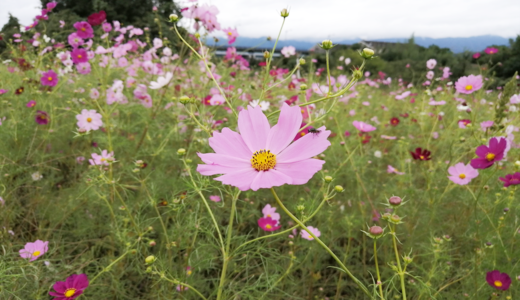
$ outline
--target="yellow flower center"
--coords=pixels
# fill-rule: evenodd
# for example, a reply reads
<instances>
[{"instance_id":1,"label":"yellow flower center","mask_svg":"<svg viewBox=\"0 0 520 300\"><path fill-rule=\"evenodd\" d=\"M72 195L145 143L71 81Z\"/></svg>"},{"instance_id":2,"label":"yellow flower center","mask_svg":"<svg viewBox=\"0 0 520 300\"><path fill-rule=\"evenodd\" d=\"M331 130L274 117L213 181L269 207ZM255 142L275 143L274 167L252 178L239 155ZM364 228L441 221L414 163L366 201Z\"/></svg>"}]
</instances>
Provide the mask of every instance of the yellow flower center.
<instances>
[{"instance_id":1,"label":"yellow flower center","mask_svg":"<svg viewBox=\"0 0 520 300\"><path fill-rule=\"evenodd\" d=\"M48 79L48 81L52 81L53 79L53 78L49 76Z\"/></svg>"},{"instance_id":2,"label":"yellow flower center","mask_svg":"<svg viewBox=\"0 0 520 300\"><path fill-rule=\"evenodd\" d=\"M272 227L272 226L268 224L264 227L266 227L266 229L271 229Z\"/></svg>"},{"instance_id":3,"label":"yellow flower center","mask_svg":"<svg viewBox=\"0 0 520 300\"><path fill-rule=\"evenodd\" d=\"M496 155L492 153L488 153L486 156L486 158L489 162L494 160L495 156Z\"/></svg>"},{"instance_id":4,"label":"yellow flower center","mask_svg":"<svg viewBox=\"0 0 520 300\"><path fill-rule=\"evenodd\" d=\"M420 159L423 160L426 158L422 155L420 155Z\"/></svg>"},{"instance_id":5,"label":"yellow flower center","mask_svg":"<svg viewBox=\"0 0 520 300\"><path fill-rule=\"evenodd\" d=\"M46 119L46 116L44 115L40 115L40 119Z\"/></svg>"},{"instance_id":6,"label":"yellow flower center","mask_svg":"<svg viewBox=\"0 0 520 300\"><path fill-rule=\"evenodd\" d=\"M78 58L82 58L82 55L78 55Z\"/></svg>"},{"instance_id":7,"label":"yellow flower center","mask_svg":"<svg viewBox=\"0 0 520 300\"><path fill-rule=\"evenodd\" d=\"M460 174L459 177L461 179L465 179L466 177L466 175L464 174Z\"/></svg>"},{"instance_id":8,"label":"yellow flower center","mask_svg":"<svg viewBox=\"0 0 520 300\"><path fill-rule=\"evenodd\" d=\"M187 274L189 277L192 273L192 271L190 270L189 271L188 269Z\"/></svg>"},{"instance_id":9,"label":"yellow flower center","mask_svg":"<svg viewBox=\"0 0 520 300\"><path fill-rule=\"evenodd\" d=\"M233 33L231 31L227 33L229 34L227 35L232 36Z\"/></svg>"},{"instance_id":10,"label":"yellow flower center","mask_svg":"<svg viewBox=\"0 0 520 300\"><path fill-rule=\"evenodd\" d=\"M40 255L41 252L39 251L35 251L34 253L33 251L33 256L35 256L35 257Z\"/></svg>"},{"instance_id":11,"label":"yellow flower center","mask_svg":"<svg viewBox=\"0 0 520 300\"><path fill-rule=\"evenodd\" d=\"M90 123L91 121L92 123L92 118L89 117L85 120Z\"/></svg>"},{"instance_id":12,"label":"yellow flower center","mask_svg":"<svg viewBox=\"0 0 520 300\"><path fill-rule=\"evenodd\" d=\"M68 297L72 297L76 292L76 289L74 288L69 288L71 289L67 289L64 294L66 298L67 297L68 299Z\"/></svg>"},{"instance_id":13,"label":"yellow flower center","mask_svg":"<svg viewBox=\"0 0 520 300\"><path fill-rule=\"evenodd\" d=\"M473 89L473 86L471 85L468 85L464 88L468 91Z\"/></svg>"},{"instance_id":14,"label":"yellow flower center","mask_svg":"<svg viewBox=\"0 0 520 300\"><path fill-rule=\"evenodd\" d=\"M254 168L258 171L266 171L275 167L276 163L276 155L272 154L269 150L261 149L263 150L256 151L253 155L251 160L251 164L253 168Z\"/></svg>"},{"instance_id":15,"label":"yellow flower center","mask_svg":"<svg viewBox=\"0 0 520 300\"><path fill-rule=\"evenodd\" d=\"M86 28L82 27L84 28L81 28L82 31L86 31Z\"/></svg>"},{"instance_id":16,"label":"yellow flower center","mask_svg":"<svg viewBox=\"0 0 520 300\"><path fill-rule=\"evenodd\" d=\"M501 281L495 281L494 283L496 287L501 287L503 285Z\"/></svg>"}]
</instances>

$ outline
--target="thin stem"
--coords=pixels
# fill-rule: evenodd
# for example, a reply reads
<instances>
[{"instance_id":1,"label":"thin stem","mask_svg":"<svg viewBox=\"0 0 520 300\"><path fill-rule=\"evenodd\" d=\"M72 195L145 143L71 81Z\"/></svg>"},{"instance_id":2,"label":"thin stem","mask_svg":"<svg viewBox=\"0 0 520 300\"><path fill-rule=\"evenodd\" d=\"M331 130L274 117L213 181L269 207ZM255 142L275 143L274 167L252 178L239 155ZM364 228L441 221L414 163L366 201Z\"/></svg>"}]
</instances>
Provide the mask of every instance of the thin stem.
<instances>
[{"instance_id":1,"label":"thin stem","mask_svg":"<svg viewBox=\"0 0 520 300\"><path fill-rule=\"evenodd\" d=\"M329 64L329 50L326 50L326 64L328 80L328 90L327 94L328 96L331 92L331 78Z\"/></svg>"},{"instance_id":2,"label":"thin stem","mask_svg":"<svg viewBox=\"0 0 520 300\"><path fill-rule=\"evenodd\" d=\"M378 263L377 252L377 248L376 243L377 239L374 239L374 256L376 269L377 277L377 283L375 283L379 286L380 296L381 299L384 300L383 290L382 285Z\"/></svg>"},{"instance_id":3,"label":"thin stem","mask_svg":"<svg viewBox=\"0 0 520 300\"><path fill-rule=\"evenodd\" d=\"M341 268L362 290L366 295L372 298L372 296L364 284L359 281L348 269L343 263L334 253L330 248L326 245L316 236L296 217L287 209L279 198L277 194L273 188L271 188L271 191L276 200L278 204L287 215L303 229L309 233L317 243L325 249L334 259L339 264Z\"/></svg>"},{"instance_id":4,"label":"thin stem","mask_svg":"<svg viewBox=\"0 0 520 300\"><path fill-rule=\"evenodd\" d=\"M163 279L174 284L177 284L186 287L194 292L200 297L205 300L207 300L207 298L202 295L199 291L189 284L183 283L175 279L171 279L165 276L167 275L160 273L156 271L155 274L156 274L160 275L161 279Z\"/></svg>"},{"instance_id":5,"label":"thin stem","mask_svg":"<svg viewBox=\"0 0 520 300\"><path fill-rule=\"evenodd\" d=\"M261 94L259 99L262 100L263 98L263 96L266 90L264 89L267 79L269 75L270 68L274 53L275 50L281 34L285 21L285 16L283 19L282 25L279 32L278 36L275 42L269 57L267 60L266 70L263 81Z\"/></svg>"},{"instance_id":6,"label":"thin stem","mask_svg":"<svg viewBox=\"0 0 520 300\"><path fill-rule=\"evenodd\" d=\"M406 296L405 283L404 275L405 275L401 266L399 254L397 247L397 240L396 236L395 225L390 225L393 242L393 246L397 263L398 270L400 278L401 284L401 288L403 299L406 300Z\"/></svg>"}]
</instances>

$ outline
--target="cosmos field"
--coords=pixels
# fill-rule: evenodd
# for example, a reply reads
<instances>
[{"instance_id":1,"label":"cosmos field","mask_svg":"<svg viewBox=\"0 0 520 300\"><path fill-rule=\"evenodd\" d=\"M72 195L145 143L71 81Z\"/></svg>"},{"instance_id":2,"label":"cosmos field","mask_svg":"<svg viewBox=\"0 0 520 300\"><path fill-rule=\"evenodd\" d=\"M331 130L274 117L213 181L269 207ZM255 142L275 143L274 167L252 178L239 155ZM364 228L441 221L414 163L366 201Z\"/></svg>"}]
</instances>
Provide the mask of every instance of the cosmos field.
<instances>
[{"instance_id":1,"label":"cosmos field","mask_svg":"<svg viewBox=\"0 0 520 300\"><path fill-rule=\"evenodd\" d=\"M67 40L56 40L37 28L56 7L53 1L42 10L35 23L6 38L8 53L0 67L0 299L477 299L518 299L520 295L518 195L520 161L518 140L520 92L518 74L498 87L491 71L496 48L490 47L472 55L490 62L473 66L474 72L454 78L448 66L433 57L424 61L423 72L411 83L367 66L378 54L377 49L361 48L352 57L333 55L334 41L324 40L317 51L303 56L293 47L266 49L261 61L242 56L233 45L239 31L220 27L216 7L208 4L187 6L180 15L171 14L168 30L177 33L175 42L155 35L147 29L108 20L105 12L97 12L81 22L61 24ZM229 42L225 56L217 56L206 34L223 30ZM268 17L281 26L292 19L289 10ZM179 26L180 19L191 20L191 33ZM403 75L409 66L402 64Z\"/></svg>"}]
</instances>

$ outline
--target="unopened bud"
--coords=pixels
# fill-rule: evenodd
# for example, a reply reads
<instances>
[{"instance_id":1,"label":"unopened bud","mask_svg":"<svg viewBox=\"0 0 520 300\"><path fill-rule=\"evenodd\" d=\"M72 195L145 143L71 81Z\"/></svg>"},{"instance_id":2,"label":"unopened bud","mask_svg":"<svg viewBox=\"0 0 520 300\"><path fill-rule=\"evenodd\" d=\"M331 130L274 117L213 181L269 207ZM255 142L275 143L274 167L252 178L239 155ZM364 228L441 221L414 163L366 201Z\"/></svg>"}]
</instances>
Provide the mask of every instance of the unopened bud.
<instances>
[{"instance_id":1,"label":"unopened bud","mask_svg":"<svg viewBox=\"0 0 520 300\"><path fill-rule=\"evenodd\" d=\"M444 234L443 239L447 241L451 241L451 239L452 239L450 235L445 235Z\"/></svg>"},{"instance_id":2,"label":"unopened bud","mask_svg":"<svg viewBox=\"0 0 520 300\"><path fill-rule=\"evenodd\" d=\"M412 258L408 256L404 256L403 259L403 261L407 264L409 264L413 262L413 258Z\"/></svg>"},{"instance_id":3,"label":"unopened bud","mask_svg":"<svg viewBox=\"0 0 520 300\"><path fill-rule=\"evenodd\" d=\"M364 48L360 54L363 58L367 59L371 59L374 55L374 50L368 48Z\"/></svg>"},{"instance_id":4,"label":"unopened bud","mask_svg":"<svg viewBox=\"0 0 520 300\"><path fill-rule=\"evenodd\" d=\"M298 211L303 211L305 208L305 206L303 205L298 205L297 208Z\"/></svg>"},{"instance_id":5,"label":"unopened bud","mask_svg":"<svg viewBox=\"0 0 520 300\"><path fill-rule=\"evenodd\" d=\"M155 262L156 261L156 257L152 255L151 255L145 258L146 265L147 264L151 264Z\"/></svg>"},{"instance_id":6,"label":"unopened bud","mask_svg":"<svg viewBox=\"0 0 520 300\"><path fill-rule=\"evenodd\" d=\"M352 70L352 75L355 80L358 80L362 78L363 76L363 74L361 70L357 68L356 68Z\"/></svg>"},{"instance_id":7,"label":"unopened bud","mask_svg":"<svg viewBox=\"0 0 520 300\"><path fill-rule=\"evenodd\" d=\"M185 104L190 103L191 99L187 96L183 96L179 98L179 102L183 104Z\"/></svg>"},{"instance_id":8,"label":"unopened bud","mask_svg":"<svg viewBox=\"0 0 520 300\"><path fill-rule=\"evenodd\" d=\"M179 18L178 15L174 14L170 14L170 17L169 15L170 22L174 22L173 23L177 22Z\"/></svg>"},{"instance_id":9,"label":"unopened bud","mask_svg":"<svg viewBox=\"0 0 520 300\"><path fill-rule=\"evenodd\" d=\"M305 59L301 58L299 60L299 64L301 65L305 65L306 62Z\"/></svg>"},{"instance_id":10,"label":"unopened bud","mask_svg":"<svg viewBox=\"0 0 520 300\"><path fill-rule=\"evenodd\" d=\"M393 196L388 199L389 204L393 206L398 206L402 203L402 199L400 197L396 196Z\"/></svg>"},{"instance_id":11,"label":"unopened bud","mask_svg":"<svg viewBox=\"0 0 520 300\"><path fill-rule=\"evenodd\" d=\"M181 156L185 155L186 153L186 149L182 148L181 148L177 150L177 154Z\"/></svg>"},{"instance_id":12,"label":"unopened bud","mask_svg":"<svg viewBox=\"0 0 520 300\"><path fill-rule=\"evenodd\" d=\"M334 188L336 192L343 192L344 190L344 188L340 185L336 185Z\"/></svg>"},{"instance_id":13,"label":"unopened bud","mask_svg":"<svg viewBox=\"0 0 520 300\"><path fill-rule=\"evenodd\" d=\"M289 16L289 13L287 9L285 8L281 10L281 15L284 19L285 18Z\"/></svg>"},{"instance_id":14,"label":"unopened bud","mask_svg":"<svg viewBox=\"0 0 520 300\"><path fill-rule=\"evenodd\" d=\"M300 86L300 90L304 91L308 89L308 86L305 84L301 84Z\"/></svg>"},{"instance_id":15,"label":"unopened bud","mask_svg":"<svg viewBox=\"0 0 520 300\"><path fill-rule=\"evenodd\" d=\"M325 176L324 178L325 182L327 182L328 183L332 181L334 179L330 176Z\"/></svg>"},{"instance_id":16,"label":"unopened bud","mask_svg":"<svg viewBox=\"0 0 520 300\"><path fill-rule=\"evenodd\" d=\"M149 246L152 247L154 247L156 244L156 242L152 240L152 241L149 242Z\"/></svg>"},{"instance_id":17,"label":"unopened bud","mask_svg":"<svg viewBox=\"0 0 520 300\"><path fill-rule=\"evenodd\" d=\"M270 52L268 51L264 51L263 56L266 60L267 59L270 57Z\"/></svg>"},{"instance_id":18,"label":"unopened bud","mask_svg":"<svg viewBox=\"0 0 520 300\"><path fill-rule=\"evenodd\" d=\"M334 46L331 40L324 40L320 46L321 48L325 50L329 50L333 48Z\"/></svg>"},{"instance_id":19,"label":"unopened bud","mask_svg":"<svg viewBox=\"0 0 520 300\"><path fill-rule=\"evenodd\" d=\"M374 226L370 227L370 234L374 235L375 236L379 236L383 234L383 228L382 228L379 226Z\"/></svg>"}]
</instances>

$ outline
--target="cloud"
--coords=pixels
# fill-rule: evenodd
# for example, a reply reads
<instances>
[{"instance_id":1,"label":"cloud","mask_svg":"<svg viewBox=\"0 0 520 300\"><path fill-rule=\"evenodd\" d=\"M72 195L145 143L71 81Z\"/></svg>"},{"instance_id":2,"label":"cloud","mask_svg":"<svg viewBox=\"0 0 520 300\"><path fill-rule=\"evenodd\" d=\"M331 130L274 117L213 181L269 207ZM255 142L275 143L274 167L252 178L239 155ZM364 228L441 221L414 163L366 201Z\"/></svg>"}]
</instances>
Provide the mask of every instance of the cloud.
<instances>
[{"instance_id":1,"label":"cloud","mask_svg":"<svg viewBox=\"0 0 520 300\"><path fill-rule=\"evenodd\" d=\"M38 0L0 0L0 30L7 21L9 17L9 13L18 18L22 25L29 25L32 23L35 16L40 14L41 10L41 2Z\"/></svg>"}]
</instances>

